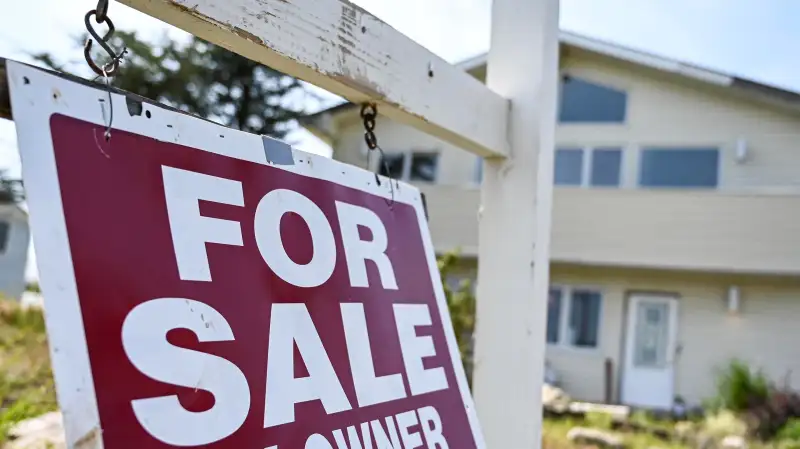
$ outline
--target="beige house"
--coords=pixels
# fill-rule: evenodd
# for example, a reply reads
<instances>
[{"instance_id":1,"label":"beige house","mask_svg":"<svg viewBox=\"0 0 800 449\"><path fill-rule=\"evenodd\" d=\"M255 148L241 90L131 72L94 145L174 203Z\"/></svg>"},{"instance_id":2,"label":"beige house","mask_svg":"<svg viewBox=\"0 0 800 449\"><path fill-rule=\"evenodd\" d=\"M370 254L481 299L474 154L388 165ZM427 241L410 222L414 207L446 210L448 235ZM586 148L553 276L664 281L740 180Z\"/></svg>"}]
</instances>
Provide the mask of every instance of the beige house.
<instances>
[{"instance_id":1,"label":"beige house","mask_svg":"<svg viewBox=\"0 0 800 449\"><path fill-rule=\"evenodd\" d=\"M551 284L547 333L547 359L567 391L579 399L668 408L677 396L694 405L714 394L716 371L735 357L745 360L777 381L800 386L800 94L572 34L562 33L560 102L556 141ZM481 165L478 157L385 118L378 121L376 133L387 158L371 157L372 168L417 184L426 194L432 236L438 252L460 248L464 259L464 276L473 276L477 266L477 227L479 222ZM344 104L311 116L304 125L331 145L336 159L364 167L368 161L357 106ZM463 68L482 80L486 70L484 56L462 63Z\"/></svg>"},{"instance_id":2,"label":"beige house","mask_svg":"<svg viewBox=\"0 0 800 449\"><path fill-rule=\"evenodd\" d=\"M0 204L0 298L8 298L20 301L26 286L25 275L30 237L27 212L15 204Z\"/></svg>"}]
</instances>

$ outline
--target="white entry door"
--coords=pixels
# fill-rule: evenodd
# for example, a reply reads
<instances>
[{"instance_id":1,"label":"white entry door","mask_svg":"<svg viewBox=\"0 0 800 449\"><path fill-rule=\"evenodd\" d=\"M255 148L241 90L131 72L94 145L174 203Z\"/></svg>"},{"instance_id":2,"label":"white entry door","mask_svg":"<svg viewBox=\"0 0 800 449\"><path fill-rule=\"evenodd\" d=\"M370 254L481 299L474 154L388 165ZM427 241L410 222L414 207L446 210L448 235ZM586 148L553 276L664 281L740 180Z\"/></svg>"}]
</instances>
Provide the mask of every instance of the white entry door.
<instances>
[{"instance_id":1,"label":"white entry door","mask_svg":"<svg viewBox=\"0 0 800 449\"><path fill-rule=\"evenodd\" d=\"M677 298L667 296L637 295L630 298L627 321L624 371L622 377L621 399L624 404L635 406L660 409L671 408L674 398L674 358L676 351L678 304Z\"/></svg>"}]
</instances>

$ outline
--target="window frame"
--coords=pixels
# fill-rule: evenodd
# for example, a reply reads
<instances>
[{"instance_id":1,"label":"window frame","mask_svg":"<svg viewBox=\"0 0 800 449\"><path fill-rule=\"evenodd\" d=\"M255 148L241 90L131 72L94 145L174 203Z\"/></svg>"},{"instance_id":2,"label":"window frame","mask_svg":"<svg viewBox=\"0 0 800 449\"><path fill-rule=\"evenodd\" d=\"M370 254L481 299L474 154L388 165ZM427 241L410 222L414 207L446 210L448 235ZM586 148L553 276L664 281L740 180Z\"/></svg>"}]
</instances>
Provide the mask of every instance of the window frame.
<instances>
[{"instance_id":1,"label":"window frame","mask_svg":"<svg viewBox=\"0 0 800 449\"><path fill-rule=\"evenodd\" d=\"M555 152L562 150L580 150L582 154L581 177L579 184L558 184L554 182L554 187L558 188L605 189L622 189L625 185L625 156L627 144L608 144L578 145L560 144L555 147ZM592 166L595 150L620 150L619 173L619 180L617 186L601 185L595 185L591 184ZM555 173L555 164L556 158L554 153L553 163L554 163L553 169Z\"/></svg>"},{"instance_id":2,"label":"window frame","mask_svg":"<svg viewBox=\"0 0 800 449\"><path fill-rule=\"evenodd\" d=\"M404 182L415 183L434 184L438 182L440 166L441 151L434 149L409 149L411 150L393 151L386 151L384 155L389 156L403 155L403 162L401 174L397 179ZM436 167L435 165L433 180L429 181L419 180L410 180L414 154L425 155L430 155L435 156L436 160ZM386 157L382 155L378 159L375 172L380 173L383 163L383 158Z\"/></svg>"},{"instance_id":3,"label":"window frame","mask_svg":"<svg viewBox=\"0 0 800 449\"><path fill-rule=\"evenodd\" d=\"M548 348L585 353L593 353L600 352L603 344L603 327L604 329L603 317L605 302L605 293L603 289L595 285L575 284L549 284L548 295L551 289L557 289L561 291L561 296L560 315L558 319L559 325L556 342L547 342L547 337L545 334L545 343ZM598 294L600 299L598 309L597 342L596 346L592 347L585 347L577 346L567 342L567 330L569 326L570 316L572 308L572 295L574 291L585 291Z\"/></svg>"},{"instance_id":4,"label":"window frame","mask_svg":"<svg viewBox=\"0 0 800 449\"><path fill-rule=\"evenodd\" d=\"M700 144L697 143L673 144L646 143L648 144L639 144L636 150L636 177L633 181L636 189L643 190L667 191L671 190L680 191L689 191L693 190L706 191L711 191L720 190L723 178L723 160L724 154L723 149L723 145L718 143ZM704 186L648 186L642 185L643 163L645 150L664 150L668 151L673 150L715 150L717 154L716 175L716 185L712 187Z\"/></svg>"},{"instance_id":5,"label":"window frame","mask_svg":"<svg viewBox=\"0 0 800 449\"><path fill-rule=\"evenodd\" d=\"M6 254L8 250L12 235L12 230L13 226L11 221L7 219L0 218L0 227L5 227L5 233L0 232L0 250L0 255Z\"/></svg>"},{"instance_id":6,"label":"window frame","mask_svg":"<svg viewBox=\"0 0 800 449\"><path fill-rule=\"evenodd\" d=\"M557 92L557 99L556 122L557 126L624 126L628 124L630 113L630 87L614 81L615 80L599 80L590 74L574 73L565 71L559 73ZM561 116L563 103L564 81L569 78L575 79L584 83L622 93L625 97L623 119L620 121L562 121Z\"/></svg>"}]
</instances>

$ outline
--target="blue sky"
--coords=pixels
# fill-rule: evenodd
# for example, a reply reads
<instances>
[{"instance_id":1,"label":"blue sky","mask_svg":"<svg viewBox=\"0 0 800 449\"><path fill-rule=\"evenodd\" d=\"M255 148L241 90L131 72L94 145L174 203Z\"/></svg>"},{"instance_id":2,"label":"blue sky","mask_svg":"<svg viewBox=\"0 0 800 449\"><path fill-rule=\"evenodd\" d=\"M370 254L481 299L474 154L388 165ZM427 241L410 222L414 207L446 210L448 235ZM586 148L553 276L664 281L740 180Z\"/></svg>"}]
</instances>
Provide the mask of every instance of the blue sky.
<instances>
[{"instance_id":1,"label":"blue sky","mask_svg":"<svg viewBox=\"0 0 800 449\"><path fill-rule=\"evenodd\" d=\"M778 86L800 91L800 29L797 25L800 14L799 0L561 0L561 25L564 29ZM490 0L357 0L356 3L447 60L456 62L486 51L489 45ZM7 0L0 21L0 56L28 61L27 53L49 51L66 60L80 60L81 54L70 37L83 32L83 15L95 5L94 0L29 0L11 6ZM178 39L187 37L184 33L112 1L109 14L119 29L136 30L145 38L155 39L166 33ZM13 122L0 120L0 169L6 168L13 174L20 173ZM299 132L290 138L301 149L323 154L329 150L306 133ZM31 263L27 274L35 276L35 266Z\"/></svg>"}]
</instances>

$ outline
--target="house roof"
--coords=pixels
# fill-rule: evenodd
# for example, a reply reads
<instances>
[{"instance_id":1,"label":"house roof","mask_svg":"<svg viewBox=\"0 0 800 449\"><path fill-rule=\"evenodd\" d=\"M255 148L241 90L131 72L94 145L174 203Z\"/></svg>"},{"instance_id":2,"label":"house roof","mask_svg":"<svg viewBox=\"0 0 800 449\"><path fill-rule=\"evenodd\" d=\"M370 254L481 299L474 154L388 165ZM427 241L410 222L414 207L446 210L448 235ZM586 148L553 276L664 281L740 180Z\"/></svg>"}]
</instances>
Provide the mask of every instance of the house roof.
<instances>
[{"instance_id":1,"label":"house roof","mask_svg":"<svg viewBox=\"0 0 800 449\"><path fill-rule=\"evenodd\" d=\"M792 91L696 65L630 48L606 41L588 37L562 30L559 37L561 45L605 56L622 61L681 76L721 87L730 88L742 94L782 105L791 107L800 111L800 92ZM318 117L328 114L336 114L356 106L346 101L339 104L307 116L301 120L301 124L312 126ZM466 71L473 70L486 64L488 54L485 53L454 64Z\"/></svg>"}]
</instances>

